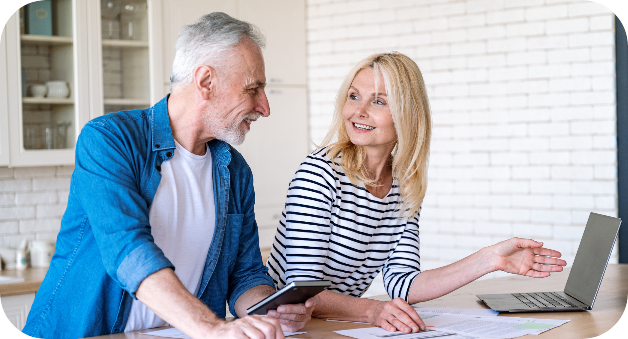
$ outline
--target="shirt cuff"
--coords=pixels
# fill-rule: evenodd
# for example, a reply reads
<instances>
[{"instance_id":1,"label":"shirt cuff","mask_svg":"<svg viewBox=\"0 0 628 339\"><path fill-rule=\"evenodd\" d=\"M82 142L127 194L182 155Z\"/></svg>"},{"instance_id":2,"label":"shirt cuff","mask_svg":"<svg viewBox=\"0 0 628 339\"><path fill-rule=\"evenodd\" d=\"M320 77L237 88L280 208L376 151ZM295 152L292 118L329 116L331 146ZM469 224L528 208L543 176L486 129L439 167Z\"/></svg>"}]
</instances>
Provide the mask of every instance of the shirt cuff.
<instances>
[{"instance_id":1,"label":"shirt cuff","mask_svg":"<svg viewBox=\"0 0 628 339\"><path fill-rule=\"evenodd\" d=\"M134 299L137 299L135 294L140 284L145 278L159 270L170 267L174 269L174 265L167 259L159 247L152 242L146 242L141 245L129 253L118 268L117 272L118 281L122 284L122 288L129 292Z\"/></svg>"}]
</instances>

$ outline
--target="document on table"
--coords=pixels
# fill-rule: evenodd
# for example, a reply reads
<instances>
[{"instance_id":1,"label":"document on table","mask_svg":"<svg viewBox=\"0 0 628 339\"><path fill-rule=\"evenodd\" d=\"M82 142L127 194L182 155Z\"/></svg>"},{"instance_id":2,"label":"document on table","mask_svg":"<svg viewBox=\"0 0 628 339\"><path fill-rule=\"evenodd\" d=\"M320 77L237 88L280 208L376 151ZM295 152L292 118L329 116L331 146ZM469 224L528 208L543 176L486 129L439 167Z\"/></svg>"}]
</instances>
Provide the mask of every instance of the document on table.
<instances>
[{"instance_id":1,"label":"document on table","mask_svg":"<svg viewBox=\"0 0 628 339\"><path fill-rule=\"evenodd\" d=\"M431 317L437 314L457 314L462 315L485 316L497 316L499 313L490 309L461 309L439 308L414 308L417 313L421 318L426 317ZM365 324L371 324L364 322L347 321L341 320L335 320L327 319L327 321L346 322Z\"/></svg>"},{"instance_id":2,"label":"document on table","mask_svg":"<svg viewBox=\"0 0 628 339\"><path fill-rule=\"evenodd\" d=\"M497 316L499 313L490 309L461 309L439 308L414 308L419 315L426 314L455 314L462 315L483 316Z\"/></svg>"},{"instance_id":3,"label":"document on table","mask_svg":"<svg viewBox=\"0 0 628 339\"><path fill-rule=\"evenodd\" d=\"M530 334L536 335L571 321L565 320L491 316L485 317L444 313L438 314L422 312L421 316L428 327L431 331L415 333L390 332L378 327L338 331L336 333L346 336L359 339L375 339L382 338L405 339L417 339L446 337L446 339L495 338L508 339Z\"/></svg>"},{"instance_id":4,"label":"document on table","mask_svg":"<svg viewBox=\"0 0 628 339\"><path fill-rule=\"evenodd\" d=\"M457 333L500 338L513 338L525 335L531 334L535 335L564 324L571 320L544 319L509 317L481 317L464 315L444 314L426 314L423 318L425 325L437 330L453 332Z\"/></svg>"},{"instance_id":5,"label":"document on table","mask_svg":"<svg viewBox=\"0 0 628 339\"><path fill-rule=\"evenodd\" d=\"M141 334L148 335L163 337L172 338L187 339L191 339L190 337L183 333L179 330L175 328L169 328L167 329L150 332L141 333ZM306 333L307 332L285 332L284 330L284 336L289 336Z\"/></svg>"},{"instance_id":6,"label":"document on table","mask_svg":"<svg viewBox=\"0 0 628 339\"><path fill-rule=\"evenodd\" d=\"M425 339L432 338L455 339L487 339L489 338L473 335L461 334L452 332L435 330L431 330L415 333L394 332L390 332L378 327L373 327L369 328L364 328L348 330L335 331L335 333L345 336L358 339L384 339L388 338L393 339Z\"/></svg>"}]
</instances>

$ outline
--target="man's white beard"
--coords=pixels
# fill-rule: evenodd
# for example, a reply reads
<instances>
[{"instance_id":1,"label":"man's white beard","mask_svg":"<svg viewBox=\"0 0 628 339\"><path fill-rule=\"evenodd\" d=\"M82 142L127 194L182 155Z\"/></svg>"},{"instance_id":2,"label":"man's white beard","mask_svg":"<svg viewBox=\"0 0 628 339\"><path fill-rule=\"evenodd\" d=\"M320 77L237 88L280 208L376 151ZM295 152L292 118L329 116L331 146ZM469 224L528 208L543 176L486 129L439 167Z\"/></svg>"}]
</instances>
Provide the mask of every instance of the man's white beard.
<instances>
[{"instance_id":1,"label":"man's white beard","mask_svg":"<svg viewBox=\"0 0 628 339\"><path fill-rule=\"evenodd\" d=\"M244 131L240 130L239 126L242 122L242 119L236 124L232 123L228 125L221 128L216 125L212 125L213 133L217 139L221 140L233 145L239 145L243 143L245 139L245 134L249 131L247 130Z\"/></svg>"},{"instance_id":2,"label":"man's white beard","mask_svg":"<svg viewBox=\"0 0 628 339\"><path fill-rule=\"evenodd\" d=\"M230 122L226 126L222 126L223 121L219 118L217 118L208 114L205 115L206 121L207 126L212 130L212 134L216 137L215 138L226 142L232 145L239 145L243 143L245 139L245 136L248 130L241 130L240 126L245 118L257 119L260 115L256 113L252 113L247 115L240 120L235 120Z\"/></svg>"}]
</instances>

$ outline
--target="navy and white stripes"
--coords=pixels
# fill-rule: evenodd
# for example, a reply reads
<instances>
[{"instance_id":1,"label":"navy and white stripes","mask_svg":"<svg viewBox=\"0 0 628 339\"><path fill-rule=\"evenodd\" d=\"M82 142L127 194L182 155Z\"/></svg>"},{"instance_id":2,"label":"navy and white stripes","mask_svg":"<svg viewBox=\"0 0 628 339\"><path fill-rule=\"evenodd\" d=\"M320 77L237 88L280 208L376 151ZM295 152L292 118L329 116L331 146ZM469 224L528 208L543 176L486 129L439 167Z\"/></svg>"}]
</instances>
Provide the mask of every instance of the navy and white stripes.
<instances>
[{"instance_id":1,"label":"navy and white stripes","mask_svg":"<svg viewBox=\"0 0 628 339\"><path fill-rule=\"evenodd\" d=\"M420 272L418 215L409 220L401 219L398 184L395 179L388 195L382 199L373 196L363 187L352 185L339 166L331 167L331 160L325 155L325 149L319 149L308 156L300 166L289 186L286 202L267 265L278 289L295 280L331 280L330 290L357 297L361 296L370 285L375 276L383 269L384 285L391 298L400 297L407 301L409 288L413 280Z\"/></svg>"}]
</instances>

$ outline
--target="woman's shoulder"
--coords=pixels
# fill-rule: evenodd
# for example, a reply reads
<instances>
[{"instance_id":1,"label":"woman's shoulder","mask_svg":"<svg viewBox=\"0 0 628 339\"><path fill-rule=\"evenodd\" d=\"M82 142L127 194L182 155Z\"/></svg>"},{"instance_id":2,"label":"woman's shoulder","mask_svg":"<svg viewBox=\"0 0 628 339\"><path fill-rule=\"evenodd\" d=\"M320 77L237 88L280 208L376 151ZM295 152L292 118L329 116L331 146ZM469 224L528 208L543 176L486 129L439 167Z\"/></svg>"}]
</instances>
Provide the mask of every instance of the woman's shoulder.
<instances>
[{"instance_id":1,"label":"woman's shoulder","mask_svg":"<svg viewBox=\"0 0 628 339\"><path fill-rule=\"evenodd\" d=\"M310 153L302 162L297 172L297 176L309 176L314 175L323 177L327 180L335 181L339 177L344 175L341 166L338 166L339 162L333 163L332 162L327 153L327 148L319 148Z\"/></svg>"},{"instance_id":2,"label":"woman's shoulder","mask_svg":"<svg viewBox=\"0 0 628 339\"><path fill-rule=\"evenodd\" d=\"M316 165L321 167L327 170L331 170L338 166L339 162L337 160L333 165L331 160L328 155L328 148L324 147L315 150L312 152L303 160L302 165Z\"/></svg>"}]
</instances>

